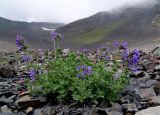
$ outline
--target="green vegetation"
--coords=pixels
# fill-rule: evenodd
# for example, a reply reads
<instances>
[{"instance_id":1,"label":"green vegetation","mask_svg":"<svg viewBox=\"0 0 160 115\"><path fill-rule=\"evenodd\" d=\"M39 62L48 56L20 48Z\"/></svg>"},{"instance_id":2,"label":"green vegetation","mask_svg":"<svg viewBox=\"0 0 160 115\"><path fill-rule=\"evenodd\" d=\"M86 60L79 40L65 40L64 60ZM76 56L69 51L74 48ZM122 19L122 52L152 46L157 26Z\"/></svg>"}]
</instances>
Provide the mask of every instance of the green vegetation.
<instances>
[{"instance_id":1,"label":"green vegetation","mask_svg":"<svg viewBox=\"0 0 160 115\"><path fill-rule=\"evenodd\" d=\"M104 36L106 36L111 32L122 24L123 24L123 21L119 20L117 21L115 21L112 23L110 25L97 28L96 29L82 35L75 37L73 41L77 43L90 44L98 42L102 40Z\"/></svg>"},{"instance_id":2,"label":"green vegetation","mask_svg":"<svg viewBox=\"0 0 160 115\"><path fill-rule=\"evenodd\" d=\"M95 64L88 58L84 55L82 54L78 56L74 53L72 52L67 56L69 57L64 58L60 55L57 55L57 59L53 61L49 61L48 68L48 73L39 75L37 76L35 81L31 84L29 81L28 86L32 93L39 94L54 94L59 101L68 101L73 100L81 103L86 102L92 102L97 104L101 102L108 101L113 101L117 99L118 99L118 95L123 88L127 82L127 73L126 69L123 69L123 71L121 75L118 79L114 79L113 75L113 73L114 75L118 68L118 64L114 63L111 70L107 67L105 62L100 61Z\"/></svg>"}]
</instances>

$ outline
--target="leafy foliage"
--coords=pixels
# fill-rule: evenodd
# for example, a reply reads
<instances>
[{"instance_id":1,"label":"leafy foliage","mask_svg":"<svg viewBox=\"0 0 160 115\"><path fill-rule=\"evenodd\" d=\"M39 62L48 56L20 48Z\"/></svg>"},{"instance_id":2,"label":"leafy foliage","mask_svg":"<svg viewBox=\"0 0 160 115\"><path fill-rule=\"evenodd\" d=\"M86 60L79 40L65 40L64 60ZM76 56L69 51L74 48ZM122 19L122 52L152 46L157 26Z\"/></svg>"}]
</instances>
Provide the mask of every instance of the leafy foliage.
<instances>
[{"instance_id":1,"label":"leafy foliage","mask_svg":"<svg viewBox=\"0 0 160 115\"><path fill-rule=\"evenodd\" d=\"M58 100L65 101L73 100L79 102L83 103L84 102L92 102L97 104L103 101L113 101L117 99L118 98L118 94L123 88L127 82L127 70L123 69L121 76L117 79L116 80L113 76L117 70L118 68L118 64L116 63L111 67L107 66L106 62L103 62L99 61L96 63L92 62L88 57L83 54L78 55L72 52L65 58L60 55L58 55L56 59L52 61L49 61L48 68L48 73L39 75L36 80L29 85L28 85L30 90L34 93L39 94L48 94L52 93L57 96L56 97ZM77 76L81 71L77 71L77 67L82 65L86 65L84 66L92 67L91 74L84 74L83 78Z\"/></svg>"}]
</instances>

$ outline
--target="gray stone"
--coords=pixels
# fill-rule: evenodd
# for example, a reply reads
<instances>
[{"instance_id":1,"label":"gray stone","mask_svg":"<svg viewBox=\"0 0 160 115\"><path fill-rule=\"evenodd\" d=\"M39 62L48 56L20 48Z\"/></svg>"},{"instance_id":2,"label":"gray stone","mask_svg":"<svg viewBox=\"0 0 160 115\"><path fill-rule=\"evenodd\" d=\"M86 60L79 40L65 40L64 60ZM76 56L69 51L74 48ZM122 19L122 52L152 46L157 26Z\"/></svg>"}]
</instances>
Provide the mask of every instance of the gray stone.
<instances>
[{"instance_id":1,"label":"gray stone","mask_svg":"<svg viewBox=\"0 0 160 115\"><path fill-rule=\"evenodd\" d=\"M144 77L144 75L145 75L143 71L137 71L133 73L135 77Z\"/></svg>"},{"instance_id":2,"label":"gray stone","mask_svg":"<svg viewBox=\"0 0 160 115\"><path fill-rule=\"evenodd\" d=\"M154 85L153 90L154 88L154 90L157 95L160 94L160 83L156 83L158 84Z\"/></svg>"},{"instance_id":3,"label":"gray stone","mask_svg":"<svg viewBox=\"0 0 160 115\"><path fill-rule=\"evenodd\" d=\"M135 114L136 115L160 115L160 106L156 106L158 107L151 107L147 109L143 110L140 111Z\"/></svg>"},{"instance_id":4,"label":"gray stone","mask_svg":"<svg viewBox=\"0 0 160 115\"><path fill-rule=\"evenodd\" d=\"M157 80L153 80L151 79L146 82L146 86L147 88L152 87L159 83Z\"/></svg>"},{"instance_id":5,"label":"gray stone","mask_svg":"<svg viewBox=\"0 0 160 115\"><path fill-rule=\"evenodd\" d=\"M122 70L120 69L113 75L114 79L117 79L121 77L122 75Z\"/></svg>"},{"instance_id":6,"label":"gray stone","mask_svg":"<svg viewBox=\"0 0 160 115\"><path fill-rule=\"evenodd\" d=\"M26 95L18 99L15 103L15 104L19 104L17 103L22 102L27 101L31 99L29 95Z\"/></svg>"},{"instance_id":7,"label":"gray stone","mask_svg":"<svg viewBox=\"0 0 160 115\"><path fill-rule=\"evenodd\" d=\"M45 115L43 114L42 114L40 109L36 109L35 111L34 109L33 115Z\"/></svg>"},{"instance_id":8,"label":"gray stone","mask_svg":"<svg viewBox=\"0 0 160 115\"><path fill-rule=\"evenodd\" d=\"M1 107L1 112L4 113L12 113L10 107L9 109L7 105Z\"/></svg>"},{"instance_id":9,"label":"gray stone","mask_svg":"<svg viewBox=\"0 0 160 115\"><path fill-rule=\"evenodd\" d=\"M26 115L27 114L33 111L33 108L32 107L28 107L26 111Z\"/></svg>"},{"instance_id":10,"label":"gray stone","mask_svg":"<svg viewBox=\"0 0 160 115\"><path fill-rule=\"evenodd\" d=\"M138 111L138 108L135 103L130 103L126 104L122 104L122 107L126 109L126 110L130 112L134 112Z\"/></svg>"},{"instance_id":11,"label":"gray stone","mask_svg":"<svg viewBox=\"0 0 160 115\"><path fill-rule=\"evenodd\" d=\"M160 65L157 65L155 68L155 70L160 70Z\"/></svg>"},{"instance_id":12,"label":"gray stone","mask_svg":"<svg viewBox=\"0 0 160 115\"><path fill-rule=\"evenodd\" d=\"M117 111L111 111L107 114L110 115L123 115L121 112Z\"/></svg>"},{"instance_id":13,"label":"gray stone","mask_svg":"<svg viewBox=\"0 0 160 115\"><path fill-rule=\"evenodd\" d=\"M160 96L154 96L150 98L149 103L154 104L160 104Z\"/></svg>"},{"instance_id":14,"label":"gray stone","mask_svg":"<svg viewBox=\"0 0 160 115\"><path fill-rule=\"evenodd\" d=\"M70 49L64 49L63 52L63 56L67 56L70 52Z\"/></svg>"},{"instance_id":15,"label":"gray stone","mask_svg":"<svg viewBox=\"0 0 160 115\"><path fill-rule=\"evenodd\" d=\"M140 89L140 96L142 99L143 100L147 100L151 97L156 96L156 94L152 88L147 88L149 89Z\"/></svg>"},{"instance_id":16,"label":"gray stone","mask_svg":"<svg viewBox=\"0 0 160 115\"><path fill-rule=\"evenodd\" d=\"M112 106L110 110L121 111L122 111L122 106L120 104L116 103L112 103Z\"/></svg>"}]
</instances>

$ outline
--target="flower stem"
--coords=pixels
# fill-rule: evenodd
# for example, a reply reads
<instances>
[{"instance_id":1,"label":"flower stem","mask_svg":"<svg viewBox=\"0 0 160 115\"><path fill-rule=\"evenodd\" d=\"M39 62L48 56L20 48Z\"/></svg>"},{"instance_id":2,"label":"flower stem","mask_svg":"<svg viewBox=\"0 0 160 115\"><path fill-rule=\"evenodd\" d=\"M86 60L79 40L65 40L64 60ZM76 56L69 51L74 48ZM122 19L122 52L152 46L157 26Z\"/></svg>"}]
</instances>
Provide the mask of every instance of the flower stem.
<instances>
[{"instance_id":1,"label":"flower stem","mask_svg":"<svg viewBox=\"0 0 160 115\"><path fill-rule=\"evenodd\" d=\"M56 58L56 40L54 40L54 48L55 60Z\"/></svg>"},{"instance_id":2,"label":"flower stem","mask_svg":"<svg viewBox=\"0 0 160 115\"><path fill-rule=\"evenodd\" d=\"M58 40L58 45L57 43L58 46L58 50L60 47L59 42Z\"/></svg>"}]
</instances>

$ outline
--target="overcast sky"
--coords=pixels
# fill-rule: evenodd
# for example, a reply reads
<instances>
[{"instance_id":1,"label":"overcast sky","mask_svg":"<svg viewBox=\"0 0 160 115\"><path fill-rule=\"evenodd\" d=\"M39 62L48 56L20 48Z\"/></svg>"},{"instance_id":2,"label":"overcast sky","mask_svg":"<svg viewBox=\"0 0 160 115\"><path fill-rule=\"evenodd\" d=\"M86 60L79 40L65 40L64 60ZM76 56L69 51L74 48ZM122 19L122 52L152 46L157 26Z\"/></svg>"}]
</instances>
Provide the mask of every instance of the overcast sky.
<instances>
[{"instance_id":1,"label":"overcast sky","mask_svg":"<svg viewBox=\"0 0 160 115\"><path fill-rule=\"evenodd\" d=\"M30 22L32 21L59 22L68 23L74 21L78 19L84 18L94 14L100 11L109 11L115 8L117 8L121 6L128 5L142 4L146 1L153 1L151 0L0 0L0 17L3 17L8 18L13 20L26 21Z\"/></svg>"}]
</instances>

